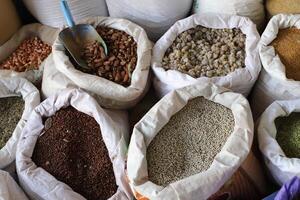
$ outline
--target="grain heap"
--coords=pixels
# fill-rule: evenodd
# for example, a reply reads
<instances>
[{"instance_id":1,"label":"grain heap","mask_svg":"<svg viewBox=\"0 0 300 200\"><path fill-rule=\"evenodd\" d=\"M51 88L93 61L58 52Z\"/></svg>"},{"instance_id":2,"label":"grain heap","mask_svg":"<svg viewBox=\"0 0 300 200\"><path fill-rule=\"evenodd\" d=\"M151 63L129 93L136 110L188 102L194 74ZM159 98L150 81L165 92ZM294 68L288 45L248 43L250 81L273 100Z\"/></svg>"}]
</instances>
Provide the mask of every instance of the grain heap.
<instances>
[{"instance_id":1,"label":"grain heap","mask_svg":"<svg viewBox=\"0 0 300 200\"><path fill-rule=\"evenodd\" d=\"M221 105L208 100L202 97L197 97L196 99L190 100L186 106L172 117L170 120L160 131L154 138L147 149L147 154L148 172L149 180L159 185L165 186L171 183L206 170L210 167L214 158L221 150L227 139L232 132L234 127L234 118L231 110Z\"/></svg>"},{"instance_id":2,"label":"grain heap","mask_svg":"<svg viewBox=\"0 0 300 200\"><path fill-rule=\"evenodd\" d=\"M288 158L300 158L300 113L291 113L289 116L285 117L280 117L275 120L275 122L277 130L276 139L282 149Z\"/></svg>"},{"instance_id":3,"label":"grain heap","mask_svg":"<svg viewBox=\"0 0 300 200\"><path fill-rule=\"evenodd\" d=\"M289 28L287 29L280 29L278 33L277 37L270 45L274 47L276 52L279 56L281 61L284 65L287 78L297 80L295 81L300 81L300 61L299 63L300 49L299 45L300 43L300 30L295 28Z\"/></svg>"},{"instance_id":4,"label":"grain heap","mask_svg":"<svg viewBox=\"0 0 300 200\"><path fill-rule=\"evenodd\" d=\"M245 68L245 44L246 36L238 29L217 29L207 28L200 26L196 26L196 27L183 32L178 36L166 52L162 62L162 67L167 70L177 70L196 78L206 76L204 77L224 76L240 68Z\"/></svg>"},{"instance_id":5,"label":"grain heap","mask_svg":"<svg viewBox=\"0 0 300 200\"><path fill-rule=\"evenodd\" d=\"M34 150L32 158L35 163L47 171L59 180L67 184L76 192L82 195L89 200L106 200L116 193L117 189L113 168L107 149L101 135L101 131L99 126L95 119L85 114L78 111L72 107L68 107L58 111L57 113L45 121L45 127L42 134L38 139Z\"/></svg>"},{"instance_id":6,"label":"grain heap","mask_svg":"<svg viewBox=\"0 0 300 200\"><path fill-rule=\"evenodd\" d=\"M49 45L45 43L37 37L32 37L24 40L14 52L5 60L0 64L0 69L11 70L13 70L17 72L22 72L30 70L38 70L40 65L48 56L51 53L52 49Z\"/></svg>"},{"instance_id":7,"label":"grain heap","mask_svg":"<svg viewBox=\"0 0 300 200\"><path fill-rule=\"evenodd\" d=\"M18 123L22 116L24 109L24 102L22 98L20 97L9 97L7 98L0 98L0 145L0 149L4 147L6 143L12 135Z\"/></svg>"},{"instance_id":8,"label":"grain heap","mask_svg":"<svg viewBox=\"0 0 300 200\"><path fill-rule=\"evenodd\" d=\"M98 42L93 42L86 45L82 54L83 59L87 62L88 66L92 68L91 74L94 74L107 79L111 81L115 82L124 86L129 86L131 82L131 77L137 63L137 44L132 37L123 31L107 27L99 26L96 29L106 43L109 49L108 56L105 56L103 48ZM72 63L76 66L74 62Z\"/></svg>"}]
</instances>

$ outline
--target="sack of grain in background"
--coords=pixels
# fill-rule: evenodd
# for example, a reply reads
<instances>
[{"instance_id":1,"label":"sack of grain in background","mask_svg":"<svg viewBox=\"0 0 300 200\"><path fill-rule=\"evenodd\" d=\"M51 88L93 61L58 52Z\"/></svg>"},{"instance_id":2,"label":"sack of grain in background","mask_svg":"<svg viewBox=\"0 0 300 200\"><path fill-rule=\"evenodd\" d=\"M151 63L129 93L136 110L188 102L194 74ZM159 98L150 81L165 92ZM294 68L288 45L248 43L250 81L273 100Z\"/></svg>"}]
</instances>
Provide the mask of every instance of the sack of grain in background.
<instances>
[{"instance_id":1,"label":"sack of grain in background","mask_svg":"<svg viewBox=\"0 0 300 200\"><path fill-rule=\"evenodd\" d=\"M246 158L250 150L253 137L253 122L249 104L247 100L240 94L235 93L210 83L203 83L175 90L164 97L135 125L129 146L127 164L127 171L130 185L137 199L162 199L166 200L185 199L194 200L207 199L221 188L224 183L232 176Z\"/></svg>"},{"instance_id":2,"label":"sack of grain in background","mask_svg":"<svg viewBox=\"0 0 300 200\"><path fill-rule=\"evenodd\" d=\"M20 29L5 43L0 47L0 77L20 77L25 78L34 83L36 83L41 80L45 62L48 56L51 52L51 47L58 35L59 31L60 30L39 24L30 24L24 26ZM42 47L40 45L43 43ZM43 55L43 58L40 57Z\"/></svg>"},{"instance_id":3,"label":"sack of grain in background","mask_svg":"<svg viewBox=\"0 0 300 200\"><path fill-rule=\"evenodd\" d=\"M23 1L27 8L36 19L41 23L52 27L61 28L65 25L65 21L60 5L60 0L23 0ZM68 0L68 4L70 8L72 15L77 22L83 19L88 17L99 16L108 16L107 6L105 0Z\"/></svg>"},{"instance_id":4,"label":"sack of grain in background","mask_svg":"<svg viewBox=\"0 0 300 200\"><path fill-rule=\"evenodd\" d=\"M266 0L266 7L268 18L270 18L278 14L300 14L300 1L298 0Z\"/></svg>"},{"instance_id":5,"label":"sack of grain in background","mask_svg":"<svg viewBox=\"0 0 300 200\"><path fill-rule=\"evenodd\" d=\"M101 106L114 109L122 109L134 106L146 93L150 85L149 74L152 45L143 29L135 24L127 20L105 17L97 17L84 20L81 22L93 25L95 27L101 27L97 30L105 30L102 27L112 28L114 30L119 30L128 37L132 37L128 40L134 41L136 45L132 51L133 48L129 49L129 52L136 52L133 58L135 62L135 66L130 66L130 63L125 62L125 65L117 57L117 55L111 56L114 52L118 52L118 57L129 57L127 48L122 54L118 51L125 50L118 47L113 47L110 51L109 58L116 59L104 67L108 67L108 71L113 73L122 66L126 66L127 73L132 69L133 69L132 73L130 72L128 85L125 86L115 82L97 74L91 74L80 71L78 67L70 60L62 43L58 38L53 45L53 57L46 63L42 86L42 95L47 98L60 90L72 87L82 88L93 95ZM113 41L124 37L118 37L114 40L112 35L109 39L111 45L117 43Z\"/></svg>"},{"instance_id":6,"label":"sack of grain in background","mask_svg":"<svg viewBox=\"0 0 300 200\"><path fill-rule=\"evenodd\" d=\"M300 177L300 99L293 100L275 101L264 111L259 120L257 132L258 136L259 147L263 155L265 163L271 173L272 176L277 183L277 184L282 185L296 176Z\"/></svg>"},{"instance_id":7,"label":"sack of grain in background","mask_svg":"<svg viewBox=\"0 0 300 200\"><path fill-rule=\"evenodd\" d=\"M130 200L132 195L125 174L125 158L127 145L125 141L128 133L128 122L115 118L120 112L111 113L115 111L107 111L101 108L91 96L81 90L73 89L71 90L67 89L50 97L37 106L31 114L23 131L21 139L18 145L16 164L20 183L30 198L50 200L69 199L75 200L92 199L83 196L71 189L71 187L61 181L62 178L66 180L76 179L76 189L81 190L82 188L100 192L104 194L112 191L107 191L112 184L115 190L108 199L113 200ZM57 180L54 174L45 170L44 166L52 166L61 179ZM78 120L72 115L65 110L67 109L75 111L81 116ZM82 119L88 117L93 119L88 122L94 122L82 125ZM90 141L90 145L85 142L78 144L78 140L74 140L74 136L82 140ZM51 118L61 112L67 113L65 116L60 114L60 118ZM93 152L98 152L104 160L99 160L99 156L94 155ZM59 168L52 165L56 162L60 162ZM75 176L70 170L78 172L78 176ZM103 171L96 171L100 165ZM61 145L56 148L53 146L58 143ZM111 180L111 172L115 178ZM39 161L39 166L33 161ZM57 160L59 156L63 161ZM106 189L97 190L98 187ZM93 140L91 133L95 135ZM102 147L95 145L99 143ZM41 140L47 143L40 143ZM65 121L60 119L65 117ZM53 145L47 147L49 143ZM88 195L94 195L92 192ZM101 133L100 137L97 133ZM46 161L42 159L50 159Z\"/></svg>"},{"instance_id":8,"label":"sack of grain in background","mask_svg":"<svg viewBox=\"0 0 300 200\"><path fill-rule=\"evenodd\" d=\"M250 102L254 119L255 121L267 107L275 100L286 100L300 98L300 76L299 72L300 68L299 59L300 53L298 42L300 39L300 15L289 15L281 14L273 17L270 21L261 38L259 45L259 52L263 68L257 81L254 87L250 98Z\"/></svg>"},{"instance_id":9,"label":"sack of grain in background","mask_svg":"<svg viewBox=\"0 0 300 200\"><path fill-rule=\"evenodd\" d=\"M258 30L263 30L265 23L265 16L264 9L263 0L221 0L223 1L215 0L194 0L193 11L193 13L201 14L208 13L214 13L225 14L236 15L245 17L249 17L257 26Z\"/></svg>"},{"instance_id":10,"label":"sack of grain in background","mask_svg":"<svg viewBox=\"0 0 300 200\"><path fill-rule=\"evenodd\" d=\"M154 86L159 96L163 96L171 90L190 85L203 80L211 82L247 96L256 80L261 69L257 45L260 38L255 26L248 18L228 15L210 14L197 14L185 19L181 20L174 24L154 46L151 64L152 69L155 75L154 82ZM189 36L189 31L193 32ZM212 31L214 35L211 35Z\"/></svg>"},{"instance_id":11,"label":"sack of grain in background","mask_svg":"<svg viewBox=\"0 0 300 200\"><path fill-rule=\"evenodd\" d=\"M28 119L31 112L40 102L40 96L38 91L31 83L26 80L22 78L0 78L0 100L1 104L0 113L1 117L0 130L0 169L5 168L15 160L17 145L22 131ZM15 99L18 97L20 99Z\"/></svg>"},{"instance_id":12,"label":"sack of grain in background","mask_svg":"<svg viewBox=\"0 0 300 200\"><path fill-rule=\"evenodd\" d=\"M156 41L178 20L187 17L191 10L192 6L192 0L142 0L144 1L136 0L106 0L110 16L122 18L130 20L136 23L145 29L149 37L152 41Z\"/></svg>"},{"instance_id":13,"label":"sack of grain in background","mask_svg":"<svg viewBox=\"0 0 300 200\"><path fill-rule=\"evenodd\" d=\"M26 200L28 199L25 194L22 190L17 184L11 176L7 172L0 170L0 199L11 200Z\"/></svg>"}]
</instances>

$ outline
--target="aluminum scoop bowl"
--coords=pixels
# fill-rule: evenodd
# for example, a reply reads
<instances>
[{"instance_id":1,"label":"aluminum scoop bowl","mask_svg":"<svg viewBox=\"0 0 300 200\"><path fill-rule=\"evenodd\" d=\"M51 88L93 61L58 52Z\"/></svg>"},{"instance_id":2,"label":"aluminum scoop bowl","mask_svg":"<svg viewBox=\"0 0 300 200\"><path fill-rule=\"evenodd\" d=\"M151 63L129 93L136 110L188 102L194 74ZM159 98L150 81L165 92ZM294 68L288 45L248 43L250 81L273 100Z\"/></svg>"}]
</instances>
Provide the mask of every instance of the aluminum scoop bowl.
<instances>
[{"instance_id":1,"label":"aluminum scoop bowl","mask_svg":"<svg viewBox=\"0 0 300 200\"><path fill-rule=\"evenodd\" d=\"M59 37L61 41L72 57L79 66L86 71L91 71L92 69L88 66L86 62L82 57L82 53L85 46L86 45L93 42L98 41L102 46L106 55L108 54L108 50L107 46L104 41L92 25L84 24L75 25L73 18L66 0L62 0L60 1L61 5L61 8L63 12L65 18L68 25L68 28L66 28L59 33Z\"/></svg>"}]
</instances>

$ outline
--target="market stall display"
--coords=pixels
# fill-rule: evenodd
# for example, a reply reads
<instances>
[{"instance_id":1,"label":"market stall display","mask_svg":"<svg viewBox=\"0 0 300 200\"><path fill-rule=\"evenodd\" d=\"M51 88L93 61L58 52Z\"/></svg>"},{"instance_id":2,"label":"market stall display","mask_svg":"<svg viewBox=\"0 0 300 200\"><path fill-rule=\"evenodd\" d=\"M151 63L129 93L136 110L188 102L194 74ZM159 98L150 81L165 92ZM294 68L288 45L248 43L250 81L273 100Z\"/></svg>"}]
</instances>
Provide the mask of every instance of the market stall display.
<instances>
[{"instance_id":1,"label":"market stall display","mask_svg":"<svg viewBox=\"0 0 300 200\"><path fill-rule=\"evenodd\" d=\"M51 46L56 38L59 30L46 26L39 24L30 24L24 26L15 33L12 38L5 43L0 47L0 77L21 77L25 78L34 83L41 81L45 61L51 52Z\"/></svg>"},{"instance_id":2,"label":"market stall display","mask_svg":"<svg viewBox=\"0 0 300 200\"><path fill-rule=\"evenodd\" d=\"M218 191L223 184L229 179L242 163L247 156L251 147L253 135L253 124L252 117L249 105L247 101L242 95L234 93L210 83L202 83L175 90L164 97L135 125L129 146L128 155L127 167L129 182L137 199L197 199L206 199Z\"/></svg>"},{"instance_id":3,"label":"market stall display","mask_svg":"<svg viewBox=\"0 0 300 200\"><path fill-rule=\"evenodd\" d=\"M68 3L75 20L69 20L66 10L60 8L60 1L32 0L14 1L2 0L0 7L0 199L71 200L203 200L239 199L248 200L261 199L282 188L277 194L273 193L273 199L289 198L298 192L300 148L300 66L299 62L300 18L297 0L175 0L121 0L65 0L61 3ZM88 26L93 30L92 40L77 37L80 33L91 30ZM29 24L22 27L13 4L16 6L24 24L38 21L42 24ZM271 20L260 38L260 34L265 28L265 10ZM81 30L75 29L70 21L76 21ZM254 137L254 121L256 121L257 136ZM65 30L64 12L69 26ZM97 32L103 38L102 42L95 36ZM41 91L43 102L41 103L38 89ZM250 107L246 98L249 94ZM36 19L30 19L30 12ZM62 33L67 33L65 39Z\"/></svg>"},{"instance_id":4,"label":"market stall display","mask_svg":"<svg viewBox=\"0 0 300 200\"><path fill-rule=\"evenodd\" d=\"M19 179L21 185L30 197L36 199L47 199L51 200L64 198L77 200L92 199L127 200L131 198L131 194L127 181L126 183L125 166L126 144L125 140L127 136L126 124L118 123L112 118L110 113L103 110L91 96L81 90L73 89L73 90L68 89L56 94L50 97L37 106L31 114L18 145L16 162Z\"/></svg>"},{"instance_id":5,"label":"market stall display","mask_svg":"<svg viewBox=\"0 0 300 200\"><path fill-rule=\"evenodd\" d=\"M248 95L260 72L261 66L259 58L257 45L259 40L259 36L255 26L249 19L237 16L212 14L204 14L200 15L195 15L179 21L174 24L155 45L153 49L153 55L151 63L152 68L155 75L154 80L154 86L159 96L162 96L175 89L196 83L200 81L212 82L247 96Z\"/></svg>"}]
</instances>

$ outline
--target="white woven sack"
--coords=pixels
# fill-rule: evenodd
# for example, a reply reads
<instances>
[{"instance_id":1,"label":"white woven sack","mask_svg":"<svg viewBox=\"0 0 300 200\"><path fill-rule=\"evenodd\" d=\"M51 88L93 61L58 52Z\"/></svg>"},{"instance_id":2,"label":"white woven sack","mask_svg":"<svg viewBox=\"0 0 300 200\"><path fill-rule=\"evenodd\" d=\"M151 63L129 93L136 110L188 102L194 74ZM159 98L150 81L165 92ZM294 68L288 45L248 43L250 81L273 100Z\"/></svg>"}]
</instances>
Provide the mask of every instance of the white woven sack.
<instances>
[{"instance_id":1,"label":"white woven sack","mask_svg":"<svg viewBox=\"0 0 300 200\"><path fill-rule=\"evenodd\" d=\"M80 111L93 117L100 126L103 140L108 150L109 156L111 159L118 189L117 192L108 200L127 200L131 198L131 193L126 179L125 170L125 165L126 147L125 138L128 134L128 130L124 129L127 125L119 119L115 119L99 106L95 100L89 95L81 90L73 89L67 89L48 98L35 108L27 122L27 124L22 133L21 139L18 145L16 160L17 170L20 183L30 198L37 200L59 200L64 199L81 200L86 199L75 192L67 185L57 180L57 179L40 167L37 167L31 158L36 142L44 127L42 118L53 116L59 109L71 106Z\"/></svg>"},{"instance_id":2,"label":"white woven sack","mask_svg":"<svg viewBox=\"0 0 300 200\"><path fill-rule=\"evenodd\" d=\"M264 157L265 163L270 171L273 177L278 184L282 185L296 176L300 177L300 158L288 158L283 151L276 140L276 136L277 132L274 120L279 117L287 116L293 112L300 112L300 101L298 98L297 100L293 100L277 101L273 102L263 113L260 118L257 132L258 134L259 147Z\"/></svg>"},{"instance_id":3,"label":"white woven sack","mask_svg":"<svg viewBox=\"0 0 300 200\"><path fill-rule=\"evenodd\" d=\"M39 92L31 83L26 80L22 78L0 78L0 98L18 96L22 97L25 103L24 110L22 116L10 138L2 149L0 149L0 169L3 169L13 162L15 160L17 145L22 131L30 114L35 107L40 103L40 99Z\"/></svg>"},{"instance_id":4,"label":"white woven sack","mask_svg":"<svg viewBox=\"0 0 300 200\"><path fill-rule=\"evenodd\" d=\"M54 42L60 30L39 24L30 24L24 26L16 33L12 36L10 40L9 40L1 46L0 47L0 63L2 62L10 56L25 39L36 36L38 37L44 42L51 46ZM18 72L11 70L6 70L0 69L0 77L21 77L25 78L34 83L42 78L43 69L44 67L45 61L43 61L39 67L39 70L31 70L23 72Z\"/></svg>"},{"instance_id":5,"label":"white woven sack","mask_svg":"<svg viewBox=\"0 0 300 200\"><path fill-rule=\"evenodd\" d=\"M259 45L259 52L262 64L263 65L263 69L253 90L251 98L251 105L253 112L254 119L257 119L260 115L273 101L278 100L284 100L295 99L300 97L300 81L296 81L286 78L285 67L281 61L279 56L275 53L275 49L270 44L277 36L279 29L283 29L293 27L300 28L300 15L287 15L281 14L273 17L270 21L261 38Z\"/></svg>"},{"instance_id":6,"label":"white woven sack","mask_svg":"<svg viewBox=\"0 0 300 200\"><path fill-rule=\"evenodd\" d=\"M7 172L0 170L0 199L3 200L28 200L28 199L24 193L11 176Z\"/></svg>"},{"instance_id":7,"label":"white woven sack","mask_svg":"<svg viewBox=\"0 0 300 200\"><path fill-rule=\"evenodd\" d=\"M47 97L64 88L77 87L81 88L92 94L97 100L99 104L107 108L122 109L134 106L146 93L150 84L148 75L150 66L152 45L143 29L135 24L127 20L103 17L97 17L84 20L83 22L95 26L101 25L125 31L125 32L133 37L137 44L137 64L135 69L132 74L131 81L131 85L127 87L118 84L101 77L85 73L78 70L73 66L65 52L65 48L58 38L53 46L53 61L49 61L47 64L43 80L42 91L44 96Z\"/></svg>"},{"instance_id":8,"label":"white woven sack","mask_svg":"<svg viewBox=\"0 0 300 200\"><path fill-rule=\"evenodd\" d=\"M253 138L253 122L250 107L247 100L240 94L234 93L210 83L203 83L182 88L169 93L165 96L135 125L129 146L128 155L127 168L129 181L134 193L138 200L146 199L157 200L161 199L168 200L202 200L206 199L219 190L222 185L229 179L242 163L250 151ZM189 100L201 96L207 99L220 104L232 110L235 121L235 126L233 131L227 140L221 151L216 156L212 164L208 170L172 183L165 187L159 186L148 180L148 175L146 155L146 149L158 132L167 124L171 117L183 108L187 104Z\"/></svg>"},{"instance_id":9,"label":"white woven sack","mask_svg":"<svg viewBox=\"0 0 300 200\"><path fill-rule=\"evenodd\" d=\"M60 4L60 0L23 0L27 8L36 19L41 23L50 26L59 28L63 27L65 23L65 19L61 10ZM72 15L75 21L79 21L87 17L100 16L108 16L107 6L105 0L67 0L68 4L70 8Z\"/></svg>"},{"instance_id":10,"label":"white woven sack","mask_svg":"<svg viewBox=\"0 0 300 200\"><path fill-rule=\"evenodd\" d=\"M198 14L176 22L155 45L153 49L153 55L151 63L152 69L155 75L154 82L154 86L159 96L163 96L172 90L196 83L200 81L212 82L216 84L230 89L236 92L241 93L246 96L248 95L259 74L261 67L257 46L259 39L259 35L254 24L248 18L236 16L212 14L204 14L198 15ZM210 28L218 28L216 29L225 28L239 28L246 36L246 51L245 68L235 70L227 75L222 77L216 77L208 78L206 77L194 78L188 75L175 70L165 70L162 66L162 60L166 51L172 44L180 33L181 33L196 26L199 25Z\"/></svg>"},{"instance_id":11,"label":"white woven sack","mask_svg":"<svg viewBox=\"0 0 300 200\"><path fill-rule=\"evenodd\" d=\"M144 1L136 0L106 0L110 16L124 18L132 21L138 24L143 27L146 31L149 37L152 41L156 41L158 39L178 20L187 17L192 7L193 0L142 0Z\"/></svg>"},{"instance_id":12,"label":"white woven sack","mask_svg":"<svg viewBox=\"0 0 300 200\"><path fill-rule=\"evenodd\" d=\"M263 0L221 0L223 1L215 0L194 0L193 11L193 13L201 14L210 13L228 14L232 15L236 15L245 17L249 17L257 26L260 31L264 28L265 16Z\"/></svg>"}]
</instances>

